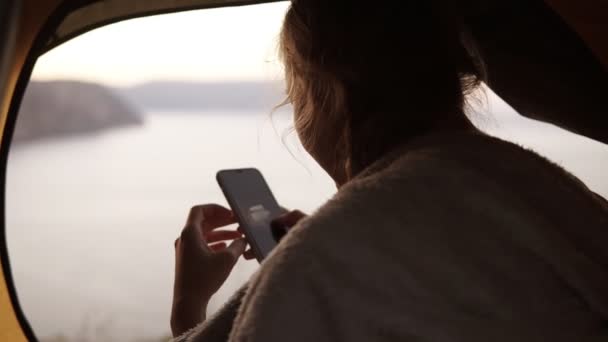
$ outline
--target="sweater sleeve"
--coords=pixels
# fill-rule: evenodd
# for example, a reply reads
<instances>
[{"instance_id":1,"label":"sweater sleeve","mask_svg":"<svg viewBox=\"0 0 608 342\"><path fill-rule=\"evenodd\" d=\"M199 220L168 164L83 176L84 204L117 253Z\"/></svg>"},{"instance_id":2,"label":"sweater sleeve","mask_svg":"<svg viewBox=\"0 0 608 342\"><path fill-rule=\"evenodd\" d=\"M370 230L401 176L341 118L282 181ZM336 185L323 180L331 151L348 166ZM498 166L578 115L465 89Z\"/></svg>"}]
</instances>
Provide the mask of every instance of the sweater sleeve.
<instances>
[{"instance_id":1,"label":"sweater sleeve","mask_svg":"<svg viewBox=\"0 0 608 342\"><path fill-rule=\"evenodd\" d=\"M248 285L246 283L242 288L237 291L216 314L192 329L173 339L171 342L191 342L195 341L214 342L223 342L227 341L240 305L241 306L244 295L246 293Z\"/></svg>"},{"instance_id":2,"label":"sweater sleeve","mask_svg":"<svg viewBox=\"0 0 608 342\"><path fill-rule=\"evenodd\" d=\"M343 281L347 276L327 266L336 261L311 246L299 243L300 234L294 234L263 266L259 273L254 279L233 328L230 341L294 341L356 341L365 339L353 339L348 336L353 329L346 326L352 324L360 327L359 331L365 328L361 325L360 308L363 304L361 287L354 284L349 288ZM345 273L350 272L344 268Z\"/></svg>"},{"instance_id":3,"label":"sweater sleeve","mask_svg":"<svg viewBox=\"0 0 608 342\"><path fill-rule=\"evenodd\" d=\"M392 258L395 254L391 246L400 245L394 243L384 244L388 237L375 235L382 230L375 225L383 211L361 208L351 202L349 198L362 198L348 195L333 200L317 213L294 228L265 262L252 281L230 336L230 341L320 341L332 341L415 340L415 332L400 327L406 318L404 314L415 313L415 307L404 311L402 304L406 298L416 298L416 283L409 283L412 287L404 286L403 277L408 274L398 275L401 267Z\"/></svg>"}]
</instances>

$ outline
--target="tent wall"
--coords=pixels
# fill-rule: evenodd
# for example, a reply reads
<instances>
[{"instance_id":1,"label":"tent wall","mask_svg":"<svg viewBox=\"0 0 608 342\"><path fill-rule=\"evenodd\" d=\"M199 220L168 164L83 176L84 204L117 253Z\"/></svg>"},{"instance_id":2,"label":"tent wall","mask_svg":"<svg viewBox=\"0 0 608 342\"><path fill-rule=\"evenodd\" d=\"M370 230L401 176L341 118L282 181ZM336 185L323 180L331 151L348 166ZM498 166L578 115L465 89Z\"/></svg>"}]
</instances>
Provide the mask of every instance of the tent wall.
<instances>
[{"instance_id":1,"label":"tent wall","mask_svg":"<svg viewBox=\"0 0 608 342\"><path fill-rule=\"evenodd\" d=\"M564 0L545 0L578 34L593 51L595 55L602 63L605 69L608 70L608 1L604 0L584 0L580 1Z\"/></svg>"},{"instance_id":2,"label":"tent wall","mask_svg":"<svg viewBox=\"0 0 608 342\"><path fill-rule=\"evenodd\" d=\"M136 0L132 1L116 0L109 0L101 1L89 0L80 2L89 4L77 6L80 7L67 16L62 22L46 45L43 51L48 50L72 38L92 29L99 27L111 22L115 22L132 18L197 9L247 5L259 3L265 3L285 0L182 0L178 2L174 1L160 0Z\"/></svg>"},{"instance_id":3,"label":"tent wall","mask_svg":"<svg viewBox=\"0 0 608 342\"><path fill-rule=\"evenodd\" d=\"M2 137L3 130L9 103L12 92L9 83L13 84L12 69L15 53L14 45L16 41L17 29L17 19L18 5L16 1L5 1L0 2L0 137ZM0 237L1 258L0 271L0 341L25 341L26 337L23 333L13 304L16 297L11 282L5 236L3 233ZM2 182L5 182L5 173L1 173L3 178ZM4 213L4 205L0 210Z\"/></svg>"},{"instance_id":4,"label":"tent wall","mask_svg":"<svg viewBox=\"0 0 608 342\"><path fill-rule=\"evenodd\" d=\"M9 144L9 137L14 127L21 97L29 80L30 73L39 54L72 38L91 30L117 21L157 14L203 8L233 6L276 1L270 0L103 0L0 0L0 158L1 178L0 191L4 192ZM604 70L585 68L591 71L588 77L584 77L584 82L595 81L587 86L602 90L606 85L606 71L608 67L608 23L605 19L608 12L608 2L604 0L545 0L561 17L574 29L601 63ZM0 257L2 262L0 268L0 341L24 341L33 336L19 308L10 273L4 223L5 207L0 208ZM598 110L602 115L584 122L594 129L580 131L608 144L608 136L602 110ZM516 103L522 96L516 92L521 89L526 80L516 80L516 84L505 83L497 78L496 83L508 100L514 89L512 104ZM516 49L508 49L506 45L502 45L488 54L497 58L496 66L500 67L503 60L506 71L510 61L505 59ZM581 97L586 105L596 101L594 108L601 109L607 103L603 94L590 99ZM569 86L572 94L576 92L586 94L580 89L571 86L582 83L562 80L563 86ZM494 3L494 1L462 0L473 4ZM472 6L477 10L492 6L487 5ZM526 49L520 49L523 57L528 57ZM496 42L496 37L488 37L487 42ZM564 127L577 127L565 121ZM572 120L580 122L582 113ZM570 96L565 96L563 101L570 101ZM590 64L597 63L590 57ZM544 75L539 75L538 80L544 79ZM370 7L375 3L370 0Z\"/></svg>"},{"instance_id":5,"label":"tent wall","mask_svg":"<svg viewBox=\"0 0 608 342\"><path fill-rule=\"evenodd\" d=\"M8 139L15 121L9 119L9 114L19 107L14 95L19 93L20 78L23 83L27 83L27 78L21 78L23 69L36 36L52 12L61 0L40 0L27 2L16 0L1 0L0 5L0 139L1 196L4 196L6 177L6 172L9 144ZM13 284L7 245L6 246L5 207L3 204L0 208L0 257L1 261L0 274L0 341L20 342L34 339L34 336L18 304L17 295ZM4 198L0 202L4 203Z\"/></svg>"},{"instance_id":6,"label":"tent wall","mask_svg":"<svg viewBox=\"0 0 608 342\"><path fill-rule=\"evenodd\" d=\"M108 23L136 17L140 17L155 14L182 11L190 9L233 6L278 1L282 0L183 0L178 2L166 0L133 0L129 1L121 0L76 0L62 2L67 3L72 3L75 9L58 27L43 49L45 51L85 32ZM608 23L605 19L608 8L608 2L604 0L581 0L577 1L565 0L544 0L547 4L560 14L591 48L608 70L608 42L605 38L608 27ZM481 0L460 0L461 4L467 11L482 15L488 9L501 4L504 0L485 1ZM370 5L374 3L370 1Z\"/></svg>"},{"instance_id":7,"label":"tent wall","mask_svg":"<svg viewBox=\"0 0 608 342\"><path fill-rule=\"evenodd\" d=\"M2 61L6 68L6 79L2 84L0 102L0 132L4 135L6 121L15 89L22 72L31 49L38 34L61 0L32 0L28 1L24 1L20 7L22 9L20 14L18 23L16 23L15 42L13 51L8 56L3 56ZM0 147L4 148L5 138L0 143ZM7 23L10 21L2 21L2 23ZM12 17L16 19L17 15ZM5 165L0 165L1 168Z\"/></svg>"},{"instance_id":8,"label":"tent wall","mask_svg":"<svg viewBox=\"0 0 608 342\"><path fill-rule=\"evenodd\" d=\"M21 326L15 314L11 299L9 295L5 280L4 274L2 268L0 268L0 282L1 280L0 289L0 341L13 341L15 342L26 341L26 338L22 331Z\"/></svg>"}]
</instances>

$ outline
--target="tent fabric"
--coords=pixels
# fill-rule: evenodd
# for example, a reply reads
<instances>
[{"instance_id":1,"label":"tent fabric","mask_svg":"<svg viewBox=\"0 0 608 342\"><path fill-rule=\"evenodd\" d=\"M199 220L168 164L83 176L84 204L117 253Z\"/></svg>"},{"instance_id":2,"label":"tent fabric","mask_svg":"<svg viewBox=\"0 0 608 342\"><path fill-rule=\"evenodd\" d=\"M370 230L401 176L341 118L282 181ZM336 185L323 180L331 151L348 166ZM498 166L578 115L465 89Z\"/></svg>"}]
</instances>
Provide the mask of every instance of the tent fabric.
<instances>
[{"instance_id":1,"label":"tent fabric","mask_svg":"<svg viewBox=\"0 0 608 342\"><path fill-rule=\"evenodd\" d=\"M237 6L285 1L289 0L128 0L79 0L72 5L75 9L65 18L56 30L41 54L81 34L106 24L128 19L152 15L207 8ZM495 6L498 0L463 0L464 6L469 13L482 13ZM71 2L63 0L64 5Z\"/></svg>"},{"instance_id":2,"label":"tent fabric","mask_svg":"<svg viewBox=\"0 0 608 342\"><path fill-rule=\"evenodd\" d=\"M0 256L1 260L0 267L0 341L10 341L19 342L27 340L25 336L18 318L18 313L13 305L14 301L14 293L12 286L12 277L10 277L10 271L6 246L5 234L1 231L0 242ZM8 83L10 71L10 62L14 53L14 46L16 35L16 21L18 10L17 4L13 1L0 1L0 87ZM4 127L5 113L7 108L3 107L10 102L2 98L6 95L0 90L0 128ZM5 208L0 208L3 216ZM4 132L0 129L0 138Z\"/></svg>"},{"instance_id":3,"label":"tent fabric","mask_svg":"<svg viewBox=\"0 0 608 342\"><path fill-rule=\"evenodd\" d=\"M0 341L8 341L15 342L26 341L22 331L21 326L15 314L13 306L8 291L4 277L4 273L2 267L0 267Z\"/></svg>"},{"instance_id":4,"label":"tent fabric","mask_svg":"<svg viewBox=\"0 0 608 342\"><path fill-rule=\"evenodd\" d=\"M74 10L66 17L54 33L42 52L45 52L64 42L89 30L102 26L107 23L133 18L157 14L205 8L234 6L282 1L286 0L133 0L129 1L121 0L83 0L79 1L63 1L64 4L74 3ZM579 1L574 4L569 0L545 0L545 1L571 23L574 28L596 53L596 57L601 60L605 67L608 67L608 44L602 41L608 27L602 19L608 9L608 3L603 0L589 0ZM500 6L502 1L490 0L461 0L461 5L474 16L486 12L493 7ZM589 11L594 7L597 11Z\"/></svg>"},{"instance_id":5,"label":"tent fabric","mask_svg":"<svg viewBox=\"0 0 608 342\"><path fill-rule=\"evenodd\" d=\"M217 7L236 6L279 1L280 0L54 0L45 2L61 4L52 17L59 25L46 25L41 34L41 42L47 42L41 49L36 48L31 53L34 57L88 31L112 23L133 18L181 11ZM543 0L552 6L578 33L602 62L605 69L608 65L608 46L605 39L608 29L603 18L608 11L606 0ZM3 225L0 232L2 265L0 267L0 341L25 341L33 336L19 309L13 287L5 242L5 233ZM504 25L497 25L502 31L502 40L498 41L496 36L486 36L484 42L498 69L502 67L520 63L530 54L526 46L512 45L515 39L511 39L512 28ZM581 84L591 88L604 89L606 73L592 68L595 61L588 59L572 60L575 67L563 61L571 60L565 56L561 57L562 64L545 63L554 59L538 53L543 62L556 70L571 70L574 75L581 65L592 65L585 67L581 76L588 84ZM468 4L467 8L474 19L485 18L484 23L493 23L494 18L486 13L506 13L501 7L517 4L529 6L540 1L518 0L461 0ZM8 45L4 34L11 17L8 6L14 0L0 0L0 87L5 87L6 70L2 69L4 62L11 60L5 54L4 48ZM535 83L521 81L514 84L506 83L500 95L507 99L511 97L516 99L523 94L531 93L528 88L535 88ZM578 82L571 82L577 78L565 79L562 72L554 73L561 78L558 83L570 89L571 93L583 94L592 93ZM3 122L7 117L8 110L2 106L8 104L8 100L0 99L0 137L8 131ZM598 108L605 104L605 92L598 96L580 98L587 103L596 102ZM606 123L599 117L589 121L605 131ZM31 25L42 25L46 16L46 12L32 20ZM7 147L0 145L2 149L2 159L0 167L6 167ZM38 0L31 0L29 4L31 11L40 10ZM29 75L31 65L27 65L22 73L21 78L26 82ZM8 115L8 122L14 122L17 113L13 109ZM496 77L496 84L500 91L502 82L500 77ZM530 30L522 29L523 33L535 31L535 26L531 25ZM536 80L543 80L544 76L538 71ZM489 32L486 26L482 26L479 32ZM530 42L545 42L544 37ZM546 93L551 103L557 102ZM575 2L579 11L572 11ZM595 82L589 83L590 75L596 75L591 78ZM506 73L515 68L504 68ZM544 44L532 44L534 48ZM23 94L14 94L17 99ZM597 11L587 11L594 7ZM5 93L12 94L12 89ZM518 14L512 17L518 19ZM30 59L30 64L36 59ZM597 135L601 138L607 135Z\"/></svg>"},{"instance_id":6,"label":"tent fabric","mask_svg":"<svg viewBox=\"0 0 608 342\"><path fill-rule=\"evenodd\" d=\"M602 62L605 69L608 70L608 41L606 37L608 33L608 22L606 18L608 14L608 1L604 0L587 0L583 1L561 0L545 0L548 5L552 8L563 18L564 18L586 43L594 53L597 58Z\"/></svg>"},{"instance_id":7,"label":"tent fabric","mask_svg":"<svg viewBox=\"0 0 608 342\"><path fill-rule=\"evenodd\" d=\"M47 44L43 52L47 51L78 35L95 28L100 27L106 24L128 19L166 13L177 12L198 9L219 7L238 6L262 3L275 2L280 0L172 0L138 0L134 1L114 0L88 0L90 1L80 2L80 6L74 5L77 9L66 16L60 25L56 30Z\"/></svg>"}]
</instances>

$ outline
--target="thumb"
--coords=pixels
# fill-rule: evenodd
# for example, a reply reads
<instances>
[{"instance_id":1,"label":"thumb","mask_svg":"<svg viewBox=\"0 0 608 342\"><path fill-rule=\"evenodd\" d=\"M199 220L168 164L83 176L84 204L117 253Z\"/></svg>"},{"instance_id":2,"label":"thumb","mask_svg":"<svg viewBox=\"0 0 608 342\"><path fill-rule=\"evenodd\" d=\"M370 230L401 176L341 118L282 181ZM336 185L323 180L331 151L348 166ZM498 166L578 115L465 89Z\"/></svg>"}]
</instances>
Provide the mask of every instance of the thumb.
<instances>
[{"instance_id":1,"label":"thumb","mask_svg":"<svg viewBox=\"0 0 608 342\"><path fill-rule=\"evenodd\" d=\"M295 226L300 220L307 216L307 215L302 212L298 210L294 210L294 211L289 212L278 217L272 221L273 224L286 226L290 228Z\"/></svg>"}]
</instances>

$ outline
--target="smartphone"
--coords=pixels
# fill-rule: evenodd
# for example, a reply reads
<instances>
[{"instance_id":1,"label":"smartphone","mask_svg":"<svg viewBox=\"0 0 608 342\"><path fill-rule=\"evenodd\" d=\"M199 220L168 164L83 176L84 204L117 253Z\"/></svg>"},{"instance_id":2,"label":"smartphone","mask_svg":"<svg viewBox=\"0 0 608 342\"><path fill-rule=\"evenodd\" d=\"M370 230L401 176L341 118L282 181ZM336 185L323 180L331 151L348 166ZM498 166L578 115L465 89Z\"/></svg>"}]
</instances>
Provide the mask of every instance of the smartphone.
<instances>
[{"instance_id":1,"label":"smartphone","mask_svg":"<svg viewBox=\"0 0 608 342\"><path fill-rule=\"evenodd\" d=\"M277 202L263 176L257 169L251 168L246 169L224 170L217 172L217 180L231 208L234 213L253 252L257 260L260 262L268 255L277 244L276 240L272 233L270 224L272 220L283 214L283 211Z\"/></svg>"}]
</instances>

